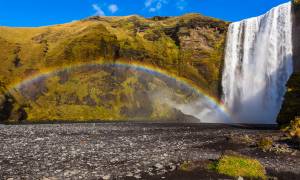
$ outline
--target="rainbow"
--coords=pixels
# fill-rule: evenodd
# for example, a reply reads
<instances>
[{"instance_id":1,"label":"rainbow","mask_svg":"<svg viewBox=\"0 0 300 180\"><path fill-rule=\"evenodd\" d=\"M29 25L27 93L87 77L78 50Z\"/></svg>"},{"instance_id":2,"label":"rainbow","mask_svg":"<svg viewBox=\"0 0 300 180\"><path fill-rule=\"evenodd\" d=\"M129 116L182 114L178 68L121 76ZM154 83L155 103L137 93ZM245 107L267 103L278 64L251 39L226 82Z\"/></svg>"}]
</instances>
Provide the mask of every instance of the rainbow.
<instances>
[{"instance_id":1,"label":"rainbow","mask_svg":"<svg viewBox=\"0 0 300 180\"><path fill-rule=\"evenodd\" d=\"M11 83L8 87L8 92L16 92L24 85L29 84L40 79L40 78L47 77L66 70L74 70L78 68L87 66L112 65L122 67L127 67L135 69L138 71L140 71L157 76L161 76L166 77L181 83L187 87L191 88L193 90L197 93L205 97L213 105L214 105L226 115L231 114L227 110L223 103L209 92L201 88L192 81L182 77L179 77L176 73L172 73L155 66L148 64L143 63L131 62L130 63L121 61L114 62L110 62L96 61L97 62L85 63L80 63L59 67L45 68L41 69L36 73L34 73L24 78L20 78Z\"/></svg>"}]
</instances>

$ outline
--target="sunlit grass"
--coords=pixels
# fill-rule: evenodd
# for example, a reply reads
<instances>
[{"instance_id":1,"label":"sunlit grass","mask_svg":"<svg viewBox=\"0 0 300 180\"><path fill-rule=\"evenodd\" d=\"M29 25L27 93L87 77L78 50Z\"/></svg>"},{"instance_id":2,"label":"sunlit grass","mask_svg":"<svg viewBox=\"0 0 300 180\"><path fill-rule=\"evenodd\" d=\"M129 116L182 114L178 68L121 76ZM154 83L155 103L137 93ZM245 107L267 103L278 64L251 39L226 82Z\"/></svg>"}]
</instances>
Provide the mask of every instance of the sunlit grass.
<instances>
[{"instance_id":1,"label":"sunlit grass","mask_svg":"<svg viewBox=\"0 0 300 180\"><path fill-rule=\"evenodd\" d=\"M239 176L243 177L261 179L266 179L266 173L264 168L258 160L247 157L238 156L232 155L224 155L216 162L209 165L209 169L213 170L221 174L222 174L235 177L239 177Z\"/></svg>"}]
</instances>

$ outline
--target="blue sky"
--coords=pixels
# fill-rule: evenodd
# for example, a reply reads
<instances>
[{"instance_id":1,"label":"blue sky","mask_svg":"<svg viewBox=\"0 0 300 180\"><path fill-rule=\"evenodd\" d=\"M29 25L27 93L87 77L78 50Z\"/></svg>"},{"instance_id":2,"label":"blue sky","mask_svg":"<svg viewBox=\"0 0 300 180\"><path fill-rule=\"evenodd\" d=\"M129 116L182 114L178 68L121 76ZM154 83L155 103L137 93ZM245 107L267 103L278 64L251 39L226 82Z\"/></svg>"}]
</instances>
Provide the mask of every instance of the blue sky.
<instances>
[{"instance_id":1,"label":"blue sky","mask_svg":"<svg viewBox=\"0 0 300 180\"><path fill-rule=\"evenodd\" d=\"M230 21L237 21L242 19L259 15L264 13L273 7L285 2L289 0L0 0L0 26L40 26L64 23L94 15L119 16L134 14L138 14L147 17L158 15L163 16L174 16L192 12L214 17Z\"/></svg>"}]
</instances>

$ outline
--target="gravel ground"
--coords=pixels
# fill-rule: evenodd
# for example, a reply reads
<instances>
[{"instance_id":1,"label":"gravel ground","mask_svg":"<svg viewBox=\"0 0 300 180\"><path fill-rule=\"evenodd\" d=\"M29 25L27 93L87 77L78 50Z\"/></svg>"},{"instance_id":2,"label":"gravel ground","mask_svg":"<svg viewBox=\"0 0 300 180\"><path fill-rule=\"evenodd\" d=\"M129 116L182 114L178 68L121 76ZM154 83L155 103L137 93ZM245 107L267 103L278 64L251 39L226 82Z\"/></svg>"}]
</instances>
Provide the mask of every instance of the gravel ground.
<instances>
[{"instance_id":1,"label":"gravel ground","mask_svg":"<svg viewBox=\"0 0 300 180\"><path fill-rule=\"evenodd\" d=\"M232 127L223 125L185 124L115 123L98 123L94 124L61 124L21 125L0 125L0 179L115 179L134 178L138 179L152 176L165 178L168 173L176 171L182 162L187 161L201 161L217 159L226 150L231 150L257 158L270 171L285 172L300 174L300 159L299 152L295 150L291 153L285 154L265 153L254 147L248 145L230 142L228 141L228 137L240 137L246 135L250 137L271 136L273 137L280 136L280 132L273 130L260 130Z\"/></svg>"}]
</instances>

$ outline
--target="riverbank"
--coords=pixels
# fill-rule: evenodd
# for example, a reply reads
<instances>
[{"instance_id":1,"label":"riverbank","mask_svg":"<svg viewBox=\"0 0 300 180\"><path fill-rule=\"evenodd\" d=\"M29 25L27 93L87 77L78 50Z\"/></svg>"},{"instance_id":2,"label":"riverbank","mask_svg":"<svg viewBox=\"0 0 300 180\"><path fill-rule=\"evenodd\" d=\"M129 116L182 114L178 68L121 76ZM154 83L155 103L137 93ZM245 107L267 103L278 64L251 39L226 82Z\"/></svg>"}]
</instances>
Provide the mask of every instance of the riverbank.
<instances>
[{"instance_id":1,"label":"riverbank","mask_svg":"<svg viewBox=\"0 0 300 180\"><path fill-rule=\"evenodd\" d=\"M56 124L7 125L0 125L0 177L4 179L11 178L20 179L45 178L60 179L64 178L87 179L135 179L139 178L146 179L187 179L206 179L231 178L208 170L206 165L218 159L225 153L232 152L258 159L267 171L267 175L281 179L295 179L300 173L300 151L283 141L284 135L274 127L258 127L205 124L143 123L127 123ZM264 150L257 146L258 142L264 138L272 138L272 148ZM191 171L183 171L180 166L185 162L194 162L199 165Z\"/></svg>"}]
</instances>

